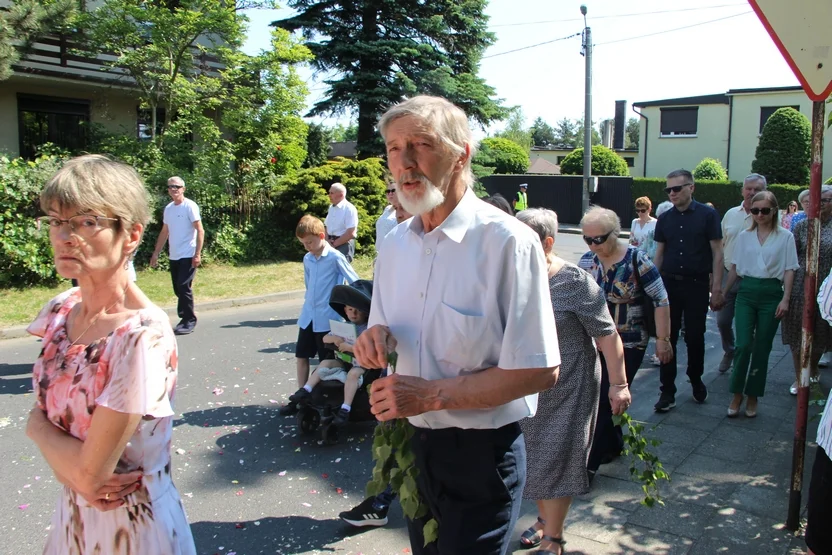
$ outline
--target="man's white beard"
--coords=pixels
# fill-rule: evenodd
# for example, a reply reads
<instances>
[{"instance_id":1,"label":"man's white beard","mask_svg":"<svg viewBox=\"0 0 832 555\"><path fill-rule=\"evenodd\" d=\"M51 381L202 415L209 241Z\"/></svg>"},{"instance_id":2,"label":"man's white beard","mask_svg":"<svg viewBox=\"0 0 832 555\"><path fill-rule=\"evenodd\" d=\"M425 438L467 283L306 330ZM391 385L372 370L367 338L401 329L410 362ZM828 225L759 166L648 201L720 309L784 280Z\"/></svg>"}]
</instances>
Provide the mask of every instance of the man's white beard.
<instances>
[{"instance_id":1,"label":"man's white beard","mask_svg":"<svg viewBox=\"0 0 832 555\"><path fill-rule=\"evenodd\" d=\"M430 181L426 177L422 176L417 178L424 186L424 190L419 196L419 191L407 191L402 188L400 182L397 193L398 199L405 211L414 216L419 216L431 211L443 203L445 199L444 194ZM413 181L409 177L403 181ZM411 194L416 198L409 198Z\"/></svg>"}]
</instances>

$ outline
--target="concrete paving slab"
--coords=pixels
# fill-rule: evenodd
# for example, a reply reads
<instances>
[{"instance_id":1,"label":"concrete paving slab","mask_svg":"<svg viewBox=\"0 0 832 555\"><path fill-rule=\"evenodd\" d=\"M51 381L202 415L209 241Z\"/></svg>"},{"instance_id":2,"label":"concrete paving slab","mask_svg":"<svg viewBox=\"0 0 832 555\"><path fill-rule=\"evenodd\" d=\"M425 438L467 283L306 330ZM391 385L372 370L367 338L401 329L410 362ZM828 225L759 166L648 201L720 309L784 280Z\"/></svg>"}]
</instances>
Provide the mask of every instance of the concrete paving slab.
<instances>
[{"instance_id":1,"label":"concrete paving slab","mask_svg":"<svg viewBox=\"0 0 832 555\"><path fill-rule=\"evenodd\" d=\"M637 555L684 555L688 554L694 542L692 538L683 537L628 523L624 527L623 533L613 543L620 549L616 552Z\"/></svg>"},{"instance_id":2,"label":"concrete paving slab","mask_svg":"<svg viewBox=\"0 0 832 555\"><path fill-rule=\"evenodd\" d=\"M608 544L618 535L631 514L599 503L576 501L571 506L566 522L565 533L571 536L578 536L598 542Z\"/></svg>"},{"instance_id":3,"label":"concrete paving slab","mask_svg":"<svg viewBox=\"0 0 832 555\"><path fill-rule=\"evenodd\" d=\"M644 506L627 516L627 523L637 525L682 537L697 539L704 533L705 527L715 510L710 507L668 499L663 506L648 507Z\"/></svg>"},{"instance_id":4,"label":"concrete paving slab","mask_svg":"<svg viewBox=\"0 0 832 555\"><path fill-rule=\"evenodd\" d=\"M630 512L637 510L640 506L644 495L640 485L634 481L614 478L598 474L593 482L593 486L589 493L575 499L611 507Z\"/></svg>"},{"instance_id":5,"label":"concrete paving slab","mask_svg":"<svg viewBox=\"0 0 832 555\"><path fill-rule=\"evenodd\" d=\"M708 438L697 446L694 453L705 456L710 456L721 460L739 462L744 462L754 457L761 448L761 445L756 445L739 442L720 441Z\"/></svg>"},{"instance_id":6,"label":"concrete paving slab","mask_svg":"<svg viewBox=\"0 0 832 555\"><path fill-rule=\"evenodd\" d=\"M730 482L716 482L699 477L676 473L667 485L662 485L661 491L662 496L668 499L715 508L723 507L737 488L737 484Z\"/></svg>"},{"instance_id":7,"label":"concrete paving slab","mask_svg":"<svg viewBox=\"0 0 832 555\"><path fill-rule=\"evenodd\" d=\"M692 418L688 414L680 412L671 412L662 422L662 424L677 426L685 428L709 432L713 431L716 427L720 425L725 417L717 417L702 415Z\"/></svg>"},{"instance_id":8,"label":"concrete paving slab","mask_svg":"<svg viewBox=\"0 0 832 555\"><path fill-rule=\"evenodd\" d=\"M734 555L779 555L787 552L791 543L791 535L784 527L781 521L754 515L748 512L731 508L724 508L713 514L703 535L697 541L691 550L689 555L711 555L719 553Z\"/></svg>"},{"instance_id":9,"label":"concrete paving slab","mask_svg":"<svg viewBox=\"0 0 832 555\"><path fill-rule=\"evenodd\" d=\"M748 482L751 478L747 474L750 464L744 461L740 462L722 460L709 456L694 453L687 457L684 462L675 469L675 474L685 474L710 480L715 482L740 484Z\"/></svg>"}]
</instances>

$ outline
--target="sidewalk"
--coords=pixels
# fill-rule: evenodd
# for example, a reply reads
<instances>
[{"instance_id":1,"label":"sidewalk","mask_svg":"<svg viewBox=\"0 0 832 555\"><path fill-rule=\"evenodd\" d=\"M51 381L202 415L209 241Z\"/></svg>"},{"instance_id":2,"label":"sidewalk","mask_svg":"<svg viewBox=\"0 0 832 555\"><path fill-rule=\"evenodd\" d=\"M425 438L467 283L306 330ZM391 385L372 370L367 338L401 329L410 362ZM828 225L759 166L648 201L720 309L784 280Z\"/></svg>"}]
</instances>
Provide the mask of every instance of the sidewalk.
<instances>
[{"instance_id":1,"label":"sidewalk","mask_svg":"<svg viewBox=\"0 0 832 555\"><path fill-rule=\"evenodd\" d=\"M767 382L766 396L760 400L757 418L749 419L741 412L739 418L727 419L726 409L732 396L728 391L730 371L720 376L715 369L722 355L718 342L708 341L710 348L707 352L705 381L709 390L708 400L702 405L693 402L681 363L676 408L665 414L653 413L652 405L657 396L657 369L642 366L633 388L634 403L631 415L656 427L649 434L663 442L656 451L673 481L662 484L661 495L666 505L649 508L641 505L642 493L640 485L629 480L629 463L623 457L599 470L590 493L574 500L567 520L564 537L568 542L567 553L594 555L629 553L711 555L722 553L733 555L792 554L806 553L804 540L785 529L789 494L796 401L787 391L794 378L791 357L778 336L775 340ZM802 515L804 519L810 475L816 448L814 441L819 421L811 417L819 411L810 410L802 497ZM534 503L526 502L515 532L517 536L534 522L537 515ZM822 371L823 390L827 392L832 382L828 372ZM714 326L709 324L709 336L713 338ZM519 548L515 554L528 552Z\"/></svg>"}]
</instances>

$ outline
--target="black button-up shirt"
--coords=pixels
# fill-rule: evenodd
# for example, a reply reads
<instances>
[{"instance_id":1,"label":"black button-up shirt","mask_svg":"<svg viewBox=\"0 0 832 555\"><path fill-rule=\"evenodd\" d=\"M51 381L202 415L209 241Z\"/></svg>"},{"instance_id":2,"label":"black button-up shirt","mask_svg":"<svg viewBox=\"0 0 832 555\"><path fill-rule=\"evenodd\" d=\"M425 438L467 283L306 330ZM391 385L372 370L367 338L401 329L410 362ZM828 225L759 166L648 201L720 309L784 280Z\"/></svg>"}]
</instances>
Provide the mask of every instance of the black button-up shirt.
<instances>
[{"instance_id":1,"label":"black button-up shirt","mask_svg":"<svg viewBox=\"0 0 832 555\"><path fill-rule=\"evenodd\" d=\"M710 241L722 238L720 219L715 209L693 200L685 212L680 212L675 206L660 216L657 222L654 235L655 242L665 243L661 271L666 273L689 276L699 276L712 273L713 261Z\"/></svg>"}]
</instances>

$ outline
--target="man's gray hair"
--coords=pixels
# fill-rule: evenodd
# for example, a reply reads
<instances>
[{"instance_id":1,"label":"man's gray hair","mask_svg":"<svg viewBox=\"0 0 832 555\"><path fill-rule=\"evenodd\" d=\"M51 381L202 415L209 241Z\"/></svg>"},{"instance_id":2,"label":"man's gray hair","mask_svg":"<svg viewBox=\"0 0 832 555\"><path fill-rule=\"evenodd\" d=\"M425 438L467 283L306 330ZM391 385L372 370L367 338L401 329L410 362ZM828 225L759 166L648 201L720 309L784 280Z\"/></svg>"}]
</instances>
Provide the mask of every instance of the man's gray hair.
<instances>
[{"instance_id":1,"label":"man's gray hair","mask_svg":"<svg viewBox=\"0 0 832 555\"><path fill-rule=\"evenodd\" d=\"M168 185L174 185L183 187L185 186L185 182L184 181L181 177L177 176L172 176L167 181Z\"/></svg>"},{"instance_id":2,"label":"man's gray hair","mask_svg":"<svg viewBox=\"0 0 832 555\"><path fill-rule=\"evenodd\" d=\"M464 184L472 188L475 180L471 167L471 163L476 151L476 145L469 126L467 116L464 111L444 98L424 95L420 95L409 99L390 108L383 114L378 124L379 132L385 140L388 127L394 121L403 117L411 116L421 120L427 131L435 135L454 155L459 156L465 153L465 146L469 147L469 154L460 176Z\"/></svg>"},{"instance_id":3,"label":"man's gray hair","mask_svg":"<svg viewBox=\"0 0 832 555\"><path fill-rule=\"evenodd\" d=\"M824 184L821 188L821 195L823 194L832 192L832 185L828 185Z\"/></svg>"},{"instance_id":4,"label":"man's gray hair","mask_svg":"<svg viewBox=\"0 0 832 555\"><path fill-rule=\"evenodd\" d=\"M603 227L606 231L611 232L616 238L620 236L621 232L621 224L620 219L616 213L609 209L598 206L592 206L584 215L580 221L580 225L590 224L595 223Z\"/></svg>"},{"instance_id":5,"label":"man's gray hair","mask_svg":"<svg viewBox=\"0 0 832 555\"><path fill-rule=\"evenodd\" d=\"M744 178L743 183L751 181L756 181L762 184L764 190L767 189L767 181L766 177L758 173L752 173Z\"/></svg>"},{"instance_id":6,"label":"man's gray hair","mask_svg":"<svg viewBox=\"0 0 832 555\"><path fill-rule=\"evenodd\" d=\"M802 191L801 191L798 196L798 202L802 203L806 197L808 197L810 193L810 189L806 189Z\"/></svg>"},{"instance_id":7,"label":"man's gray hair","mask_svg":"<svg viewBox=\"0 0 832 555\"><path fill-rule=\"evenodd\" d=\"M330 191L334 190L335 191L342 193L346 196L347 191L345 186L341 183L339 182L335 182L337 183L333 183L330 187Z\"/></svg>"},{"instance_id":8,"label":"man's gray hair","mask_svg":"<svg viewBox=\"0 0 832 555\"><path fill-rule=\"evenodd\" d=\"M558 220L556 212L543 208L530 208L521 211L516 214L517 219L528 226L537 233L542 243L548 237L552 237L555 241L558 229Z\"/></svg>"},{"instance_id":9,"label":"man's gray hair","mask_svg":"<svg viewBox=\"0 0 832 555\"><path fill-rule=\"evenodd\" d=\"M677 169L667 174L666 179L670 179L678 177L683 177L692 184L696 184L694 178L691 172L687 170L683 169Z\"/></svg>"},{"instance_id":10,"label":"man's gray hair","mask_svg":"<svg viewBox=\"0 0 832 555\"><path fill-rule=\"evenodd\" d=\"M667 211L673 207L673 204L669 201L662 201L664 202L660 203L656 209L656 216L657 218Z\"/></svg>"}]
</instances>

